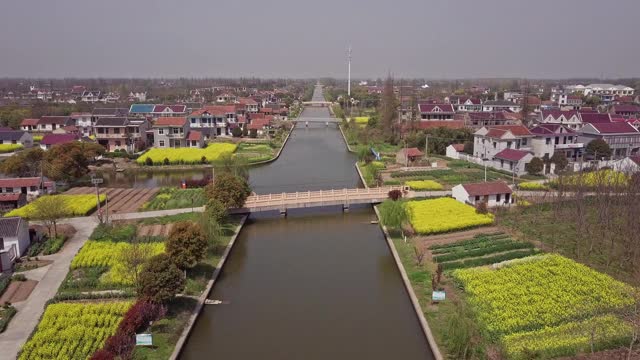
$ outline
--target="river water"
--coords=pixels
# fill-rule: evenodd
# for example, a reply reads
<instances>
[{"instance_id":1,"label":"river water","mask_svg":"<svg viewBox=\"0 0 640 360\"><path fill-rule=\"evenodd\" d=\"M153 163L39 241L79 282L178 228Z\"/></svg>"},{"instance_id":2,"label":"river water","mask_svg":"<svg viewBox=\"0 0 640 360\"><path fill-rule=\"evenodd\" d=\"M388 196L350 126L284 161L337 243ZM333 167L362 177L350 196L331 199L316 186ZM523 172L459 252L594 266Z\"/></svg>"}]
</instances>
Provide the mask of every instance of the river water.
<instances>
[{"instance_id":1,"label":"river water","mask_svg":"<svg viewBox=\"0 0 640 360\"><path fill-rule=\"evenodd\" d=\"M209 298L229 302L223 305L206 306L200 315L181 355L182 359L431 359L431 353L382 233L377 226L369 223L376 216L368 205L343 213L340 208L291 210L287 218L282 218L276 213L253 214L238 237L237 242ZM259 193L356 187L360 184L354 165L356 158L347 152L344 142L335 125L311 124L307 128L301 120L277 162L251 170L250 177L253 189ZM327 108L307 108L301 117L330 117ZM313 97L322 101L321 89L317 87Z\"/></svg>"}]
</instances>

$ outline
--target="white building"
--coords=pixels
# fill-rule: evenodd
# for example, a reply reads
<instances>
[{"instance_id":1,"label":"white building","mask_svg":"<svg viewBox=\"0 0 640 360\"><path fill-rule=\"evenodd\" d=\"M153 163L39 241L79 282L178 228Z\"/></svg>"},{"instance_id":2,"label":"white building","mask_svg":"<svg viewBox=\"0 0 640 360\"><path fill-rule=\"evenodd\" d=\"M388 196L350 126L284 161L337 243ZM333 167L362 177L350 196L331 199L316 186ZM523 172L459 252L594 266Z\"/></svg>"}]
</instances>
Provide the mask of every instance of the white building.
<instances>
[{"instance_id":1,"label":"white building","mask_svg":"<svg viewBox=\"0 0 640 360\"><path fill-rule=\"evenodd\" d=\"M526 165L533 159L533 155L528 151L509 149L505 149L495 155L492 160L487 165L499 170L507 171L513 173L518 176L525 175L526 173Z\"/></svg>"},{"instance_id":2,"label":"white building","mask_svg":"<svg viewBox=\"0 0 640 360\"><path fill-rule=\"evenodd\" d=\"M483 127L474 133L474 149L473 153L475 157L487 159L492 159L498 153L506 149L511 149L527 151L531 151L530 139L534 136L527 128L521 125L500 125L498 126Z\"/></svg>"},{"instance_id":3,"label":"white building","mask_svg":"<svg viewBox=\"0 0 640 360\"><path fill-rule=\"evenodd\" d=\"M452 144L446 147L446 156L453 159L458 159L460 158L460 154L463 153L464 149L464 144Z\"/></svg>"},{"instance_id":4,"label":"white building","mask_svg":"<svg viewBox=\"0 0 640 360\"><path fill-rule=\"evenodd\" d=\"M582 122L580 114L576 111L572 110L567 111L557 110L542 110L539 115L538 122L542 124L556 124L565 126L568 128L576 131L582 128L583 123Z\"/></svg>"},{"instance_id":5,"label":"white building","mask_svg":"<svg viewBox=\"0 0 640 360\"><path fill-rule=\"evenodd\" d=\"M9 217L5 218L0 218L0 271L7 271L11 269L15 260L24 254L30 244L30 240L28 226L28 222L19 217Z\"/></svg>"},{"instance_id":6,"label":"white building","mask_svg":"<svg viewBox=\"0 0 640 360\"><path fill-rule=\"evenodd\" d=\"M486 203L488 207L502 206L512 204L513 202L512 189L503 181L493 181L495 182L490 182L463 184L458 185L452 188L452 195L457 201L475 206L482 202Z\"/></svg>"},{"instance_id":7,"label":"white building","mask_svg":"<svg viewBox=\"0 0 640 360\"><path fill-rule=\"evenodd\" d=\"M535 135L531 142L532 150L535 157L541 158L546 157L551 158L557 152L563 152L567 159L576 161L581 157L584 148L584 144L578 142L578 133L561 124L540 124L530 129L531 133Z\"/></svg>"}]
</instances>

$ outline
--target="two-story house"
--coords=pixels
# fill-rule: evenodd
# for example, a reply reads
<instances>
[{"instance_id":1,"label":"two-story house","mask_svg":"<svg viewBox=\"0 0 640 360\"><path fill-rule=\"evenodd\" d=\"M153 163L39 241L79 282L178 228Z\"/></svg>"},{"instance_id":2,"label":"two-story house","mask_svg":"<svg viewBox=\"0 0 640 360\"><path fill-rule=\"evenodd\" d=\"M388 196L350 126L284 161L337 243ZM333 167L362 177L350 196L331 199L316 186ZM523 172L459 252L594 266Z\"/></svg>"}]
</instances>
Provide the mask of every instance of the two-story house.
<instances>
[{"instance_id":1,"label":"two-story house","mask_svg":"<svg viewBox=\"0 0 640 360\"><path fill-rule=\"evenodd\" d=\"M482 109L482 101L478 98L473 98L454 96L449 96L449 103L454 106L454 110L462 112L481 111Z\"/></svg>"},{"instance_id":2,"label":"two-story house","mask_svg":"<svg viewBox=\"0 0 640 360\"><path fill-rule=\"evenodd\" d=\"M576 95L568 94L559 94L557 98L557 102L559 107L563 110L578 110L582 107L583 103L582 97Z\"/></svg>"},{"instance_id":3,"label":"two-story house","mask_svg":"<svg viewBox=\"0 0 640 360\"><path fill-rule=\"evenodd\" d=\"M187 115L187 110L186 105L168 105L158 104L160 105L155 105L153 110L152 115L154 119L160 117L178 117Z\"/></svg>"},{"instance_id":4,"label":"two-story house","mask_svg":"<svg viewBox=\"0 0 640 360\"><path fill-rule=\"evenodd\" d=\"M469 112L464 115L465 123L468 127L478 129L484 126L509 125L518 125L520 121L517 114L509 112L499 111L500 112Z\"/></svg>"},{"instance_id":5,"label":"two-story house","mask_svg":"<svg viewBox=\"0 0 640 360\"><path fill-rule=\"evenodd\" d=\"M541 158L551 158L557 152L562 152L569 159L578 160L582 155L584 148L584 144L578 142L578 133L565 125L554 123L547 123L543 124L539 124L529 130L534 136L531 140L531 145L534 156Z\"/></svg>"},{"instance_id":6,"label":"two-story house","mask_svg":"<svg viewBox=\"0 0 640 360\"><path fill-rule=\"evenodd\" d=\"M420 103L418 106L421 121L430 121L434 120L438 121L449 121L454 120L455 110L451 104L431 104Z\"/></svg>"},{"instance_id":7,"label":"two-story house","mask_svg":"<svg viewBox=\"0 0 640 360\"><path fill-rule=\"evenodd\" d=\"M244 107L245 112L250 113L257 113L259 110L259 106L258 102L251 98L238 98L238 103Z\"/></svg>"},{"instance_id":8,"label":"two-story house","mask_svg":"<svg viewBox=\"0 0 640 360\"><path fill-rule=\"evenodd\" d=\"M596 139L602 139L609 145L613 152L612 157L617 158L621 158L627 156L632 156L640 154L640 131L627 122L611 122L609 123L604 122L600 123L587 123L582 129L582 133L579 137L578 141L587 144Z\"/></svg>"},{"instance_id":9,"label":"two-story house","mask_svg":"<svg viewBox=\"0 0 640 360\"><path fill-rule=\"evenodd\" d=\"M149 127L148 119L140 118L114 117L107 117L105 118L99 118L94 125L96 140L100 145L104 146L107 151L112 152L118 150L124 150L130 152L134 152L146 147L146 132Z\"/></svg>"},{"instance_id":10,"label":"two-story house","mask_svg":"<svg viewBox=\"0 0 640 360\"><path fill-rule=\"evenodd\" d=\"M640 115L640 106L631 104L625 104L621 105L615 105L610 108L610 113L621 116L625 118L638 118Z\"/></svg>"},{"instance_id":11,"label":"two-story house","mask_svg":"<svg viewBox=\"0 0 640 360\"><path fill-rule=\"evenodd\" d=\"M84 91L81 96L80 100L83 102L91 103L95 103L101 100L101 92L99 91Z\"/></svg>"},{"instance_id":12,"label":"two-story house","mask_svg":"<svg viewBox=\"0 0 640 360\"><path fill-rule=\"evenodd\" d=\"M186 117L159 117L153 125L154 137L154 146L160 148L174 148L187 147L187 137L190 130L190 127Z\"/></svg>"},{"instance_id":13,"label":"two-story house","mask_svg":"<svg viewBox=\"0 0 640 360\"><path fill-rule=\"evenodd\" d=\"M81 135L87 137L93 134L93 130L92 113L86 112L76 112L69 115Z\"/></svg>"},{"instance_id":14,"label":"two-story house","mask_svg":"<svg viewBox=\"0 0 640 360\"><path fill-rule=\"evenodd\" d=\"M99 118L112 117L124 117L128 115L128 108L94 108L92 112L91 120L94 125Z\"/></svg>"},{"instance_id":15,"label":"two-story house","mask_svg":"<svg viewBox=\"0 0 640 360\"><path fill-rule=\"evenodd\" d=\"M204 128L213 129L206 132L214 136L231 136L231 127L237 124L236 105L215 105L213 106L206 106L193 112L193 113L188 116L190 127L196 129Z\"/></svg>"},{"instance_id":16,"label":"two-story house","mask_svg":"<svg viewBox=\"0 0 640 360\"><path fill-rule=\"evenodd\" d=\"M485 101L482 105L482 111L488 112L499 111L503 111L520 112L521 106L511 101L505 100L491 100Z\"/></svg>"},{"instance_id":17,"label":"two-story house","mask_svg":"<svg viewBox=\"0 0 640 360\"><path fill-rule=\"evenodd\" d=\"M497 126L482 127L474 133L474 149L473 153L475 157L486 159L491 159L500 152L505 149L509 149L525 151L531 151L531 139L534 135L525 126L519 125L503 125Z\"/></svg>"},{"instance_id":18,"label":"two-story house","mask_svg":"<svg viewBox=\"0 0 640 360\"><path fill-rule=\"evenodd\" d=\"M572 110L568 111L558 110L542 110L538 116L538 122L542 124L556 124L563 125L570 129L578 131L582 126L582 121L580 115L577 111Z\"/></svg>"}]
</instances>

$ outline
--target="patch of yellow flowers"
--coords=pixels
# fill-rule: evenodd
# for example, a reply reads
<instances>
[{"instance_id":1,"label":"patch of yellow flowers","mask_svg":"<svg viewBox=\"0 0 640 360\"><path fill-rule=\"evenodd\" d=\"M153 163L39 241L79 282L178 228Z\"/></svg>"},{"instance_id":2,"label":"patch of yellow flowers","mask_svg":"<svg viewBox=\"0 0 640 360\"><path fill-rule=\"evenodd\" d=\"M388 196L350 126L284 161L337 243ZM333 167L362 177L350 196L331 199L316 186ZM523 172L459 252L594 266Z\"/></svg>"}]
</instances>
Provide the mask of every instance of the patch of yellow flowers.
<instances>
[{"instance_id":1,"label":"patch of yellow flowers","mask_svg":"<svg viewBox=\"0 0 640 360\"><path fill-rule=\"evenodd\" d=\"M406 204L406 208L410 219L411 224L415 231L421 234L432 234L456 231L492 224L495 217L491 214L478 214L474 207L464 204L452 198L439 198L419 201L411 201Z\"/></svg>"},{"instance_id":2,"label":"patch of yellow flowers","mask_svg":"<svg viewBox=\"0 0 640 360\"><path fill-rule=\"evenodd\" d=\"M626 308L634 303L633 288L606 275L559 255L549 254L506 265L498 269L484 268L462 269L453 272L454 279L463 286L480 325L493 339L500 341L511 358L523 358L527 350L553 354L571 355L584 348L585 343L584 332L589 333L594 326L610 329L597 339L601 347L624 338L629 334L627 325L616 317L601 317Z\"/></svg>"},{"instance_id":3,"label":"patch of yellow flowers","mask_svg":"<svg viewBox=\"0 0 640 360\"><path fill-rule=\"evenodd\" d=\"M36 204L44 198L47 197L57 197L63 199L67 213L67 216L85 216L94 210L97 206L96 196L92 194L78 195L66 195L62 194L60 195L45 195L22 207L13 210L4 215L6 217L15 216L19 216L26 219L32 219L35 215ZM101 203L106 200L106 195L102 194L99 198Z\"/></svg>"},{"instance_id":4,"label":"patch of yellow flowers","mask_svg":"<svg viewBox=\"0 0 640 360\"><path fill-rule=\"evenodd\" d=\"M123 316L133 303L129 301L119 301L117 302L89 303L56 303L48 306L33 336L24 346L20 355L19 360L58 359L87 359L97 350L101 348L108 337L114 334Z\"/></svg>"},{"instance_id":5,"label":"patch of yellow flowers","mask_svg":"<svg viewBox=\"0 0 640 360\"><path fill-rule=\"evenodd\" d=\"M443 186L437 182L432 180L417 180L415 181L407 181L406 180L405 185L409 186L412 190L421 191L436 191L443 190Z\"/></svg>"},{"instance_id":6,"label":"patch of yellow flowers","mask_svg":"<svg viewBox=\"0 0 640 360\"><path fill-rule=\"evenodd\" d=\"M237 145L230 143L213 143L204 148L192 148L188 147L176 148L153 148L140 156L136 161L139 165L146 165L146 158L150 158L154 165L163 165L166 157L170 164L201 164L204 156L207 163L217 161L223 154L230 154L236 151Z\"/></svg>"}]
</instances>

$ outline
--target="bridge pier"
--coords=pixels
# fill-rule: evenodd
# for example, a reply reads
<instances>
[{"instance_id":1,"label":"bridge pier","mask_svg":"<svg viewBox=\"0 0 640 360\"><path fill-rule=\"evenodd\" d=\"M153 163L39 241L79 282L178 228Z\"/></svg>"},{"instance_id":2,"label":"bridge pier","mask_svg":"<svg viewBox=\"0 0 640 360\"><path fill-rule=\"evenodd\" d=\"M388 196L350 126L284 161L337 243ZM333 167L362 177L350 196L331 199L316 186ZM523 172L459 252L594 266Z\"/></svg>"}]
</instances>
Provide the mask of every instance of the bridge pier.
<instances>
[{"instance_id":1,"label":"bridge pier","mask_svg":"<svg viewBox=\"0 0 640 360\"><path fill-rule=\"evenodd\" d=\"M342 208L343 210L343 212L348 213L349 211L349 204L343 204Z\"/></svg>"},{"instance_id":2,"label":"bridge pier","mask_svg":"<svg viewBox=\"0 0 640 360\"><path fill-rule=\"evenodd\" d=\"M281 217L287 217L287 210L288 209L284 208L279 210Z\"/></svg>"}]
</instances>

